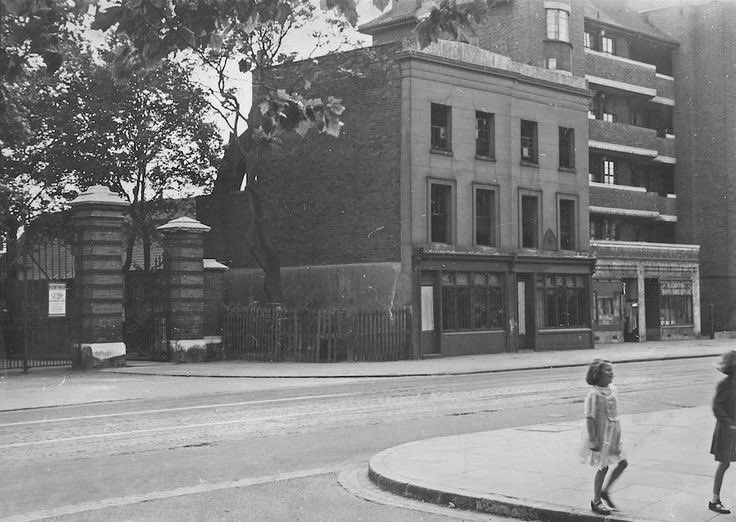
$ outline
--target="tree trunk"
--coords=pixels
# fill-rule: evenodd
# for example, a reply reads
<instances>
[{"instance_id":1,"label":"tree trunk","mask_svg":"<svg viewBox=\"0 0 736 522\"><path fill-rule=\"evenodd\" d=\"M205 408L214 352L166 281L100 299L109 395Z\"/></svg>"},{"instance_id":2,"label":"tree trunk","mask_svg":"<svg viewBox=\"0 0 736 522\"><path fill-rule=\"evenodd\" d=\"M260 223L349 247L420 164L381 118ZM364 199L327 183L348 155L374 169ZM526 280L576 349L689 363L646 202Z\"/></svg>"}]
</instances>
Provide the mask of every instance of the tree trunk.
<instances>
[{"instance_id":1,"label":"tree trunk","mask_svg":"<svg viewBox=\"0 0 736 522\"><path fill-rule=\"evenodd\" d=\"M264 295L267 302L282 302L282 294L279 257L266 229L266 218L261 194L255 171L258 167L257 148L263 145L253 142L251 130L247 130L238 137L231 135L213 187L212 195L214 212L213 217L219 229L220 236L218 243L221 250L218 259L229 265L233 264L231 245L236 238L245 242L250 254L264 273ZM231 227L232 199L227 196L231 193L239 191L246 176L248 180L243 190L247 196L248 210L248 221Z\"/></svg>"}]
</instances>

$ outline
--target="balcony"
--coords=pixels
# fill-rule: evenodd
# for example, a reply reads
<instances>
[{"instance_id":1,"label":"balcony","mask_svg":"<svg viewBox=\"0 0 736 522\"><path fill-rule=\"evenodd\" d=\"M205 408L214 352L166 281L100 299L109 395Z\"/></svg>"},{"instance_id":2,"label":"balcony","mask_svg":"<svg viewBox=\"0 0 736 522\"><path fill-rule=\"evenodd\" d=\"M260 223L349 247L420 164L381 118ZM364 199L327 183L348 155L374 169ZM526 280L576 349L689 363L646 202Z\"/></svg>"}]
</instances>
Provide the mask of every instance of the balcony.
<instances>
[{"instance_id":1,"label":"balcony","mask_svg":"<svg viewBox=\"0 0 736 522\"><path fill-rule=\"evenodd\" d=\"M610 209L610 213L614 214L629 215L635 217L649 218L662 221L672 221L677 214L676 199L672 197L665 197L653 192L646 192L644 188L604 184L591 182L589 194L589 204L593 211L597 212L603 209Z\"/></svg>"},{"instance_id":2,"label":"balcony","mask_svg":"<svg viewBox=\"0 0 736 522\"><path fill-rule=\"evenodd\" d=\"M605 122L601 120L589 120L589 141L594 142L590 147L648 157L654 160L670 163L675 156L675 137L659 137L656 130L620 123Z\"/></svg>"},{"instance_id":3,"label":"balcony","mask_svg":"<svg viewBox=\"0 0 736 522\"><path fill-rule=\"evenodd\" d=\"M664 75L657 74L656 77L657 98L661 98L666 104L674 104L675 93L674 80L672 77Z\"/></svg>"},{"instance_id":4,"label":"balcony","mask_svg":"<svg viewBox=\"0 0 736 522\"><path fill-rule=\"evenodd\" d=\"M585 75L608 80L614 88L618 83L620 90L644 95L650 97L665 95L658 91L658 78L656 74L656 66L586 49L585 54Z\"/></svg>"}]
</instances>

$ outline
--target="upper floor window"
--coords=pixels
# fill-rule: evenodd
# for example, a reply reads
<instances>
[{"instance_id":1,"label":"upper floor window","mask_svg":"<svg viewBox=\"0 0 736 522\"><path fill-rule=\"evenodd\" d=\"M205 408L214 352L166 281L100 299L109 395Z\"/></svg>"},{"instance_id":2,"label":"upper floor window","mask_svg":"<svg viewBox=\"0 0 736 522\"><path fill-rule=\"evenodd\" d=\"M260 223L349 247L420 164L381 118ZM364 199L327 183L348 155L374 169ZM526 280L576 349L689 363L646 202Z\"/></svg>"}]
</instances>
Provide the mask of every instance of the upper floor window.
<instances>
[{"instance_id":1,"label":"upper floor window","mask_svg":"<svg viewBox=\"0 0 736 522\"><path fill-rule=\"evenodd\" d=\"M495 210L496 206L495 197L495 191L487 188L475 188L475 241L476 245L489 246L495 246Z\"/></svg>"},{"instance_id":2,"label":"upper floor window","mask_svg":"<svg viewBox=\"0 0 736 522\"><path fill-rule=\"evenodd\" d=\"M576 222L575 201L568 199L559 199L559 241L561 250L575 250L576 246Z\"/></svg>"},{"instance_id":3,"label":"upper floor window","mask_svg":"<svg viewBox=\"0 0 736 522\"><path fill-rule=\"evenodd\" d=\"M495 148L494 144L495 138L494 119L494 115L486 112L476 111L476 155L478 156L491 158L495 157Z\"/></svg>"},{"instance_id":4,"label":"upper floor window","mask_svg":"<svg viewBox=\"0 0 736 522\"><path fill-rule=\"evenodd\" d=\"M590 32L586 31L584 33L584 47L588 49L592 49L593 47L593 36Z\"/></svg>"},{"instance_id":5,"label":"upper floor window","mask_svg":"<svg viewBox=\"0 0 736 522\"><path fill-rule=\"evenodd\" d=\"M569 14L567 11L558 9L547 9L547 38L553 40L557 40L569 42L569 33L568 24Z\"/></svg>"},{"instance_id":6,"label":"upper floor window","mask_svg":"<svg viewBox=\"0 0 736 522\"><path fill-rule=\"evenodd\" d=\"M538 197L533 195L521 195L521 246L524 248L537 248L538 244L539 212Z\"/></svg>"},{"instance_id":7,"label":"upper floor window","mask_svg":"<svg viewBox=\"0 0 736 522\"><path fill-rule=\"evenodd\" d=\"M549 70L556 70L557 68L557 59L555 58L546 58L546 68Z\"/></svg>"},{"instance_id":8,"label":"upper floor window","mask_svg":"<svg viewBox=\"0 0 736 522\"><path fill-rule=\"evenodd\" d=\"M430 183L430 241L433 242L450 244L452 240L452 213L453 209L452 202L452 186L448 184L434 183Z\"/></svg>"},{"instance_id":9,"label":"upper floor window","mask_svg":"<svg viewBox=\"0 0 736 522\"><path fill-rule=\"evenodd\" d=\"M610 184L616 184L616 166L614 160L603 159L603 183Z\"/></svg>"},{"instance_id":10,"label":"upper floor window","mask_svg":"<svg viewBox=\"0 0 736 522\"><path fill-rule=\"evenodd\" d=\"M616 114L611 112L609 112L604 110L602 117L603 121L612 123L616 122Z\"/></svg>"},{"instance_id":11,"label":"upper floor window","mask_svg":"<svg viewBox=\"0 0 736 522\"><path fill-rule=\"evenodd\" d=\"M617 220L599 217L600 216L590 216L590 238L596 240L620 240L621 235L620 232L620 226Z\"/></svg>"},{"instance_id":12,"label":"upper floor window","mask_svg":"<svg viewBox=\"0 0 736 522\"><path fill-rule=\"evenodd\" d=\"M524 120L521 120L521 159L528 162L537 163L537 122Z\"/></svg>"},{"instance_id":13,"label":"upper floor window","mask_svg":"<svg viewBox=\"0 0 736 522\"><path fill-rule=\"evenodd\" d=\"M601 36L601 52L614 55L615 53L615 41L613 38L606 36Z\"/></svg>"},{"instance_id":14,"label":"upper floor window","mask_svg":"<svg viewBox=\"0 0 736 522\"><path fill-rule=\"evenodd\" d=\"M575 168L575 133L574 129L570 128L559 127L559 167L572 169Z\"/></svg>"},{"instance_id":15,"label":"upper floor window","mask_svg":"<svg viewBox=\"0 0 736 522\"><path fill-rule=\"evenodd\" d=\"M432 103L431 106L431 148L444 151L451 151L451 146L450 126L451 122L451 108L445 105Z\"/></svg>"}]
</instances>

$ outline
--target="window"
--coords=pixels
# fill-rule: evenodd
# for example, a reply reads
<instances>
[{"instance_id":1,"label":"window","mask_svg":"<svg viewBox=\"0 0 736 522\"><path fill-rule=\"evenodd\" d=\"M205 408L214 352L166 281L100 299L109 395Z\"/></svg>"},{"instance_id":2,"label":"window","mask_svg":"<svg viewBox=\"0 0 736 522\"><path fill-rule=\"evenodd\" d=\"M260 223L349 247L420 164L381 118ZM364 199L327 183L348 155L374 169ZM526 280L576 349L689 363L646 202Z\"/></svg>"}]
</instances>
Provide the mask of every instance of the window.
<instances>
[{"instance_id":1,"label":"window","mask_svg":"<svg viewBox=\"0 0 736 522\"><path fill-rule=\"evenodd\" d=\"M575 133L574 129L570 128L559 127L559 167L572 169L575 168Z\"/></svg>"},{"instance_id":2,"label":"window","mask_svg":"<svg viewBox=\"0 0 736 522\"><path fill-rule=\"evenodd\" d=\"M547 38L551 40L557 40L569 42L569 37L568 22L569 14L567 11L558 9L547 9Z\"/></svg>"},{"instance_id":3,"label":"window","mask_svg":"<svg viewBox=\"0 0 736 522\"><path fill-rule=\"evenodd\" d=\"M588 292L585 275L579 274L538 274L537 279L537 319L541 328L549 328L584 327L588 326Z\"/></svg>"},{"instance_id":4,"label":"window","mask_svg":"<svg viewBox=\"0 0 736 522\"><path fill-rule=\"evenodd\" d=\"M452 204L451 200L452 194L452 185L433 183L430 186L430 204L431 210L430 233L430 241L440 243L451 243L451 229L452 219L451 221Z\"/></svg>"},{"instance_id":5,"label":"window","mask_svg":"<svg viewBox=\"0 0 736 522\"><path fill-rule=\"evenodd\" d=\"M431 148L436 150L451 151L450 130L451 112L448 106L433 103L431 106Z\"/></svg>"},{"instance_id":6,"label":"window","mask_svg":"<svg viewBox=\"0 0 736 522\"><path fill-rule=\"evenodd\" d=\"M611 123L615 123L616 121L616 117L615 113L612 113L604 110L602 117L603 121Z\"/></svg>"},{"instance_id":7,"label":"window","mask_svg":"<svg viewBox=\"0 0 736 522\"><path fill-rule=\"evenodd\" d=\"M504 311L503 280L502 274L478 272L451 272L441 274L442 296L442 325L444 331L471 330L481 330L500 329L505 327Z\"/></svg>"},{"instance_id":8,"label":"window","mask_svg":"<svg viewBox=\"0 0 736 522\"><path fill-rule=\"evenodd\" d=\"M496 206L495 201L495 191L490 189L482 188L475 188L475 241L476 245L487 246L495 246L495 210Z\"/></svg>"},{"instance_id":9,"label":"window","mask_svg":"<svg viewBox=\"0 0 736 522\"><path fill-rule=\"evenodd\" d=\"M616 184L616 175L615 162L607 159L603 159L603 175L602 182L608 184Z\"/></svg>"},{"instance_id":10,"label":"window","mask_svg":"<svg viewBox=\"0 0 736 522\"><path fill-rule=\"evenodd\" d=\"M637 126L644 126L644 115L642 111L638 108L632 106L631 113L631 124Z\"/></svg>"},{"instance_id":11,"label":"window","mask_svg":"<svg viewBox=\"0 0 736 522\"><path fill-rule=\"evenodd\" d=\"M537 163L537 123L532 121L521 120L521 157L522 161L526 161L534 163Z\"/></svg>"},{"instance_id":12,"label":"window","mask_svg":"<svg viewBox=\"0 0 736 522\"><path fill-rule=\"evenodd\" d=\"M590 223L590 238L596 240L620 240L620 225L615 219L602 218L598 216L591 216Z\"/></svg>"},{"instance_id":13,"label":"window","mask_svg":"<svg viewBox=\"0 0 736 522\"><path fill-rule=\"evenodd\" d=\"M576 246L576 222L575 201L567 199L559 199L559 241L561 250L575 250Z\"/></svg>"},{"instance_id":14,"label":"window","mask_svg":"<svg viewBox=\"0 0 736 522\"><path fill-rule=\"evenodd\" d=\"M588 49L593 49L593 35L589 32L585 31L587 32L584 32L584 47Z\"/></svg>"},{"instance_id":15,"label":"window","mask_svg":"<svg viewBox=\"0 0 736 522\"><path fill-rule=\"evenodd\" d=\"M546 68L550 70L556 70L557 68L557 59L555 58L547 58L546 61Z\"/></svg>"},{"instance_id":16,"label":"window","mask_svg":"<svg viewBox=\"0 0 736 522\"><path fill-rule=\"evenodd\" d=\"M692 283L689 281L660 281L660 326L671 326L690 325L694 324L693 319L692 288Z\"/></svg>"},{"instance_id":17,"label":"window","mask_svg":"<svg viewBox=\"0 0 736 522\"><path fill-rule=\"evenodd\" d=\"M486 112L476 111L476 155L478 156L491 158L495 157L495 147L494 143L495 139L494 115Z\"/></svg>"},{"instance_id":18,"label":"window","mask_svg":"<svg viewBox=\"0 0 736 522\"><path fill-rule=\"evenodd\" d=\"M538 197L530 195L522 195L521 200L521 246L524 248L538 248Z\"/></svg>"},{"instance_id":19,"label":"window","mask_svg":"<svg viewBox=\"0 0 736 522\"><path fill-rule=\"evenodd\" d=\"M615 41L612 37L602 36L601 39L601 52L613 55L615 54Z\"/></svg>"}]
</instances>

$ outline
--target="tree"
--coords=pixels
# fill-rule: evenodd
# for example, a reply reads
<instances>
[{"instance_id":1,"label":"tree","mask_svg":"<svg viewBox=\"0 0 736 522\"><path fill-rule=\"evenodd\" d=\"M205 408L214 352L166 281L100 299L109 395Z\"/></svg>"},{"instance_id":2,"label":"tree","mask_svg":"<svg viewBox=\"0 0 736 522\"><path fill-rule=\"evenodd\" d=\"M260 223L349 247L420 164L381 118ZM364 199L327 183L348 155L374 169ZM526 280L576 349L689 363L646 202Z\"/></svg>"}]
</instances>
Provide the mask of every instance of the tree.
<instances>
[{"instance_id":1,"label":"tree","mask_svg":"<svg viewBox=\"0 0 736 522\"><path fill-rule=\"evenodd\" d=\"M115 85L111 76L113 53L105 52L99 62L92 54L84 52L68 60L68 65L58 75L56 88L43 91L34 106L33 145L31 176L37 180L62 179L80 189L99 184L108 185L130 201L125 269L130 269L135 242L139 239L143 242L144 268L149 270L151 238L155 225L154 214L166 195L183 195L192 188L205 187L211 184L220 153L221 144L218 129L207 117L209 106L205 93L194 81L191 64L179 61L169 61L142 77L132 77L125 85Z\"/></svg>"},{"instance_id":2,"label":"tree","mask_svg":"<svg viewBox=\"0 0 736 522\"><path fill-rule=\"evenodd\" d=\"M340 117L344 109L339 98L330 95L307 100L298 93L287 92L268 85L268 70L275 65L294 58L282 52L282 44L287 33L297 28L313 13L314 7L306 0L221 0L214 2L199 0L116 0L96 13L93 28L113 32L121 43L115 50L113 76L123 85L137 74L157 68L176 54L186 51L199 58L202 66L216 74L221 113L231 129L231 136L213 188L213 196L218 197L244 186L251 210L248 241L252 255L265 272L265 294L270 301L281 301L280 266L276 250L262 227L266 219L259 187L259 177L267 174L258 172L258 158L261 150L278 142L278 136L284 132L296 132L303 135L311 129L338 137L340 130ZM481 19L487 7L504 0L477 0L465 3L452 0L442 0L417 27L418 40L424 45L445 34L457 38L461 28ZM230 67L234 62L242 73L251 73L262 98L254 101L250 114L244 114L233 89L228 82ZM322 0L322 8L341 14L343 23L354 25L357 21L356 0ZM1 0L4 5L12 1L21 4L29 4L36 0ZM372 0L381 10L387 6L389 0ZM43 0L54 3L62 0ZM76 0L81 4L90 0Z\"/></svg>"}]
</instances>

